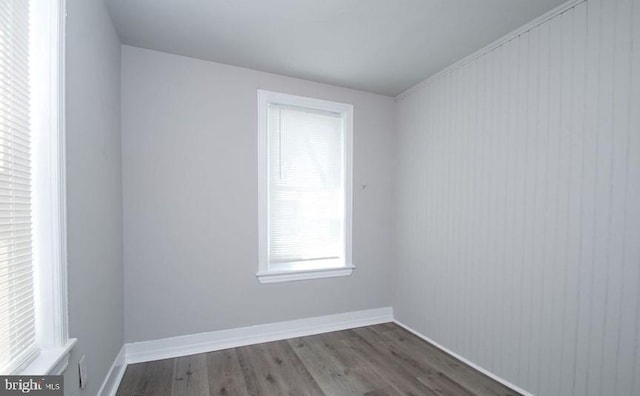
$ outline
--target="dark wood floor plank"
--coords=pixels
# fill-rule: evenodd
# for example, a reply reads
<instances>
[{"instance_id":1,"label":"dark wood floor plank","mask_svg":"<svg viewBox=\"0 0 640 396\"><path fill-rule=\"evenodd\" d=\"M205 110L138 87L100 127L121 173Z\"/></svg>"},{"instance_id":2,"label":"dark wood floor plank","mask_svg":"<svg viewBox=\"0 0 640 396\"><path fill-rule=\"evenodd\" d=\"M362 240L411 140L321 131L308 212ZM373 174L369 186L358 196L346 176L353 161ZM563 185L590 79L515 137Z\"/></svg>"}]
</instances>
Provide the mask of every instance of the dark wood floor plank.
<instances>
[{"instance_id":1,"label":"dark wood floor plank","mask_svg":"<svg viewBox=\"0 0 640 396\"><path fill-rule=\"evenodd\" d=\"M429 365L421 364L403 354L398 354L391 345L384 340L378 337L378 333L369 328L361 328L352 330L359 336L359 341L367 344L395 367L403 370L408 377L414 378L428 389L434 394L441 396L473 396L473 394L450 379L436 368Z\"/></svg>"},{"instance_id":2,"label":"dark wood floor plank","mask_svg":"<svg viewBox=\"0 0 640 396\"><path fill-rule=\"evenodd\" d=\"M359 377L356 367L349 367L343 364L322 342L317 336L313 336L289 340L289 344L299 357L302 363L307 368L322 390L327 395L356 395L365 394L376 388L365 379Z\"/></svg>"},{"instance_id":3,"label":"dark wood floor plank","mask_svg":"<svg viewBox=\"0 0 640 396\"><path fill-rule=\"evenodd\" d=\"M173 359L165 359L151 362L147 365L147 369L145 372L145 380L142 388L139 393L140 395L149 396L171 396L172 381L174 366Z\"/></svg>"},{"instance_id":4,"label":"dark wood floor plank","mask_svg":"<svg viewBox=\"0 0 640 396\"><path fill-rule=\"evenodd\" d=\"M261 396L269 396L288 395L288 388L286 382L279 373L273 370L270 362L270 358L265 348L265 344L259 344L246 347L237 348L238 355L239 359L247 385L252 395Z\"/></svg>"},{"instance_id":5,"label":"dark wood floor plank","mask_svg":"<svg viewBox=\"0 0 640 396\"><path fill-rule=\"evenodd\" d=\"M286 385L287 391L289 395L311 396L324 396L324 394L313 377L307 369L307 368L285 340L264 344L269 358L269 362L272 372L279 376Z\"/></svg>"},{"instance_id":6,"label":"dark wood floor plank","mask_svg":"<svg viewBox=\"0 0 640 396\"><path fill-rule=\"evenodd\" d=\"M365 396L393 396L397 395L397 392L391 388L386 388L388 389L380 389L371 391L364 394L362 395Z\"/></svg>"},{"instance_id":7,"label":"dark wood floor plank","mask_svg":"<svg viewBox=\"0 0 640 396\"><path fill-rule=\"evenodd\" d=\"M342 342L346 343L351 349L353 353L358 355L369 364L372 369L380 376L390 383L390 385L402 394L432 396L439 396L434 391L426 387L412 372L407 370L404 366L395 364L386 357L381 354L364 339L353 330L346 330L349 336L344 338Z\"/></svg>"},{"instance_id":8,"label":"dark wood floor plank","mask_svg":"<svg viewBox=\"0 0 640 396\"><path fill-rule=\"evenodd\" d=\"M317 343L318 347L331 355L344 367L348 368L349 375L353 376L367 388L377 391L385 390L393 396L401 394L390 382L381 377L368 361L360 355L354 354L348 344L344 342L350 337L341 332L332 332L311 337Z\"/></svg>"},{"instance_id":9,"label":"dark wood floor plank","mask_svg":"<svg viewBox=\"0 0 640 396\"><path fill-rule=\"evenodd\" d=\"M501 396L518 394L414 335L394 324L388 323L348 330L249 346L145 363L129 365L118 389L116 396L358 396Z\"/></svg>"},{"instance_id":10,"label":"dark wood floor plank","mask_svg":"<svg viewBox=\"0 0 640 396\"><path fill-rule=\"evenodd\" d=\"M250 394L248 390L238 358L234 348L225 350L212 352L206 354L210 395L215 396L247 396Z\"/></svg>"},{"instance_id":11,"label":"dark wood floor plank","mask_svg":"<svg viewBox=\"0 0 640 396\"><path fill-rule=\"evenodd\" d=\"M386 357L396 365L401 366L415 377L428 388L438 395L445 396L473 396L473 392L451 379L440 367L431 364L427 361L416 359L405 351L401 351L396 345L382 334L370 328L360 328L353 331L361 336L364 341L368 343L381 354Z\"/></svg>"},{"instance_id":12,"label":"dark wood floor plank","mask_svg":"<svg viewBox=\"0 0 640 396\"><path fill-rule=\"evenodd\" d=\"M149 363L141 363L128 365L127 367L116 394L116 396L130 396L134 395L139 394L139 384L143 381L144 377L144 373Z\"/></svg>"},{"instance_id":13,"label":"dark wood floor plank","mask_svg":"<svg viewBox=\"0 0 640 396\"><path fill-rule=\"evenodd\" d=\"M248 353L248 349L251 347L243 347L241 348L235 348L234 350L236 354L240 368L243 374L243 378L248 392L250 396L261 396L260 392L258 388L257 377L256 371L252 363L251 358Z\"/></svg>"},{"instance_id":14,"label":"dark wood floor plank","mask_svg":"<svg viewBox=\"0 0 640 396\"><path fill-rule=\"evenodd\" d=\"M172 359L161 360L130 365L125 373L122 383L117 392L117 396L171 396L171 386L173 374L174 360Z\"/></svg>"},{"instance_id":15,"label":"dark wood floor plank","mask_svg":"<svg viewBox=\"0 0 640 396\"><path fill-rule=\"evenodd\" d=\"M383 332L396 330L399 326L392 322L387 322L389 323L385 323L369 326L367 326L377 331Z\"/></svg>"},{"instance_id":16,"label":"dark wood floor plank","mask_svg":"<svg viewBox=\"0 0 640 396\"><path fill-rule=\"evenodd\" d=\"M174 363L173 382L172 380L171 396L183 396L206 395L210 395L209 388L207 362L205 354L199 354L176 358Z\"/></svg>"},{"instance_id":17,"label":"dark wood floor plank","mask_svg":"<svg viewBox=\"0 0 640 396\"><path fill-rule=\"evenodd\" d=\"M394 345L398 347L401 354L421 362L425 362L433 366L438 368L454 381L474 393L483 396L494 396L517 395L520 394L481 373L441 350L433 345L428 343L402 328L398 327L391 332L379 333L381 337L391 339Z\"/></svg>"}]
</instances>

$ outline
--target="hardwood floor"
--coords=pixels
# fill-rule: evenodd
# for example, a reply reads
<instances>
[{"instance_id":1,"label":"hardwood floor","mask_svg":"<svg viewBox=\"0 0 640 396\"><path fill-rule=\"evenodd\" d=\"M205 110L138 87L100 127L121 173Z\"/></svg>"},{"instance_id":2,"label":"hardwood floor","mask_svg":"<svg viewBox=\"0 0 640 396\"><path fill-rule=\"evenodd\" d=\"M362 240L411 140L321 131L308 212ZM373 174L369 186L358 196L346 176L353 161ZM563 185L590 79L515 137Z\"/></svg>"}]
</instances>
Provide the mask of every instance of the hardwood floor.
<instances>
[{"instance_id":1,"label":"hardwood floor","mask_svg":"<svg viewBox=\"0 0 640 396\"><path fill-rule=\"evenodd\" d=\"M359 395L365 396L446 395L456 396L475 395L515 395L519 394L468 366L392 323L224 350L172 359L129 365L116 396L199 396L203 395L238 396L336 396Z\"/></svg>"}]
</instances>

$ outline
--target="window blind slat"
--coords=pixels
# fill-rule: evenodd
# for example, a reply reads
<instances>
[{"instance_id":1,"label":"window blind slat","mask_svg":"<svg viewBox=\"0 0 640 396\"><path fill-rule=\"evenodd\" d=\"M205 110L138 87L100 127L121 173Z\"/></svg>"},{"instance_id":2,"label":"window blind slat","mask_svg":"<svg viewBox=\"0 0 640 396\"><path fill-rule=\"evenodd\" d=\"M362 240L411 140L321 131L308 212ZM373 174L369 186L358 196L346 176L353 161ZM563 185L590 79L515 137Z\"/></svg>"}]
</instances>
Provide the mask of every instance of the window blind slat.
<instances>
[{"instance_id":1,"label":"window blind slat","mask_svg":"<svg viewBox=\"0 0 640 396\"><path fill-rule=\"evenodd\" d=\"M18 222L16 217L13 218L14 223L4 224L0 224L0 241L11 238L27 237L31 237L31 226L30 222Z\"/></svg>"},{"instance_id":2,"label":"window blind slat","mask_svg":"<svg viewBox=\"0 0 640 396\"><path fill-rule=\"evenodd\" d=\"M14 333L20 334L29 333L33 331L32 325L35 320L34 317L34 312L33 305L28 303L24 303L17 307L21 307L20 313L14 316L9 315L5 315L1 319L2 327L10 329ZM18 344L25 342L29 343L32 341L23 339L13 340L8 338L0 345L0 349L13 349Z\"/></svg>"},{"instance_id":3,"label":"window blind slat","mask_svg":"<svg viewBox=\"0 0 640 396\"><path fill-rule=\"evenodd\" d=\"M20 344L18 350L23 351L19 353L10 353L0 352L0 370L3 372L13 372L27 365L31 361L37 357L40 352L35 343L35 341L29 343L27 342ZM35 331L30 334L25 335L24 339L29 340L35 340ZM10 355L14 357L14 359L5 363L1 357L1 356Z\"/></svg>"},{"instance_id":4,"label":"window blind slat","mask_svg":"<svg viewBox=\"0 0 640 396\"><path fill-rule=\"evenodd\" d=\"M5 253L0 250L0 268L4 267L5 263L9 262L13 265L16 262L24 260L29 261L31 258L32 253L31 251L31 247L26 248L15 248L12 250Z\"/></svg>"},{"instance_id":5,"label":"window blind slat","mask_svg":"<svg viewBox=\"0 0 640 396\"><path fill-rule=\"evenodd\" d=\"M29 147L29 142L22 139L17 139L17 137L14 133L8 141L4 136L0 137L0 145L10 148L20 150L24 152L30 152Z\"/></svg>"},{"instance_id":6,"label":"window blind slat","mask_svg":"<svg viewBox=\"0 0 640 396\"><path fill-rule=\"evenodd\" d=\"M0 374L10 374L25 364L38 353L35 342L35 324L31 234L31 183L29 58L29 0L3 0L0 4Z\"/></svg>"},{"instance_id":7,"label":"window blind slat","mask_svg":"<svg viewBox=\"0 0 640 396\"><path fill-rule=\"evenodd\" d=\"M26 186L30 186L30 181L28 177L24 177L20 174L4 172L0 172L0 182L8 183L11 182L19 183ZM1 203L0 203L1 206L3 204Z\"/></svg>"},{"instance_id":8,"label":"window blind slat","mask_svg":"<svg viewBox=\"0 0 640 396\"><path fill-rule=\"evenodd\" d=\"M34 341L29 341L35 339L35 331L30 332L25 332L23 339L24 341L20 343L12 345L11 349L5 351L0 349L0 356L7 354L11 354L17 357L9 364L5 370L8 372L12 372L17 369L23 368L26 365L40 353ZM15 352L20 351L22 352Z\"/></svg>"},{"instance_id":9,"label":"window blind slat","mask_svg":"<svg viewBox=\"0 0 640 396\"><path fill-rule=\"evenodd\" d=\"M11 344L12 345L7 344L0 346L0 356L7 354L19 355L22 354L18 351L28 350L35 347L35 342L30 339L31 338L35 339L35 330L29 330L28 322L26 328L21 329L25 336L19 343ZM11 365L18 367L22 363L18 363L20 359L16 359L16 362Z\"/></svg>"},{"instance_id":10,"label":"window blind slat","mask_svg":"<svg viewBox=\"0 0 640 396\"><path fill-rule=\"evenodd\" d=\"M31 272L31 266L30 257L24 257L19 260L7 260L3 261L0 265L3 271L0 277L0 287L4 287L4 283L9 282L13 280L12 276L22 270L27 269Z\"/></svg>"},{"instance_id":11,"label":"window blind slat","mask_svg":"<svg viewBox=\"0 0 640 396\"><path fill-rule=\"evenodd\" d=\"M0 145L0 150L3 156L6 156L10 158L15 158L20 161L26 161L27 163L30 161L29 154L29 147L22 147L14 142L8 142L9 144L2 142Z\"/></svg>"},{"instance_id":12,"label":"window blind slat","mask_svg":"<svg viewBox=\"0 0 640 396\"><path fill-rule=\"evenodd\" d=\"M9 167L8 167L0 161L0 173L5 175L5 176L9 177L13 175L19 175L22 177L29 177L30 173L30 169L22 170Z\"/></svg>"},{"instance_id":13,"label":"window blind slat","mask_svg":"<svg viewBox=\"0 0 640 396\"><path fill-rule=\"evenodd\" d=\"M19 246L20 244L25 243L31 244L31 240L30 235L25 235L21 236L0 237L0 248L5 248L9 246L14 244Z\"/></svg>"},{"instance_id":14,"label":"window blind slat","mask_svg":"<svg viewBox=\"0 0 640 396\"><path fill-rule=\"evenodd\" d=\"M35 330L33 326L35 321L34 316L33 304L26 303L19 306L20 310L20 314L7 320L6 316L2 320L2 328L7 328L11 330L11 332L21 335L28 334L33 334ZM34 341L20 337L16 340L8 338L0 344L0 349L18 349L16 346L24 343L29 344L33 343Z\"/></svg>"},{"instance_id":15,"label":"window blind slat","mask_svg":"<svg viewBox=\"0 0 640 396\"><path fill-rule=\"evenodd\" d=\"M29 286L28 284L24 284L20 289L16 288L15 292L14 290L14 295L19 297L12 298L11 304L13 304L18 305L23 303L27 303L30 296L27 289ZM5 309L7 305L6 304L4 305L0 305L0 311L4 310ZM31 276L30 272L29 274L24 275ZM27 293L24 292L26 291Z\"/></svg>"},{"instance_id":16,"label":"window blind slat","mask_svg":"<svg viewBox=\"0 0 640 396\"><path fill-rule=\"evenodd\" d=\"M30 266L26 266L25 268L17 268L12 271L12 274L6 276L6 279L0 280L0 289L2 289L2 294L7 295L9 294L9 290L16 290L24 285L29 285L30 279L33 275ZM2 302L2 304L6 304L8 300Z\"/></svg>"},{"instance_id":17,"label":"window blind slat","mask_svg":"<svg viewBox=\"0 0 640 396\"><path fill-rule=\"evenodd\" d=\"M6 225L0 226L0 239L12 237L21 237L25 236L30 238L30 223L25 225L21 225L22 228L13 227L5 226Z\"/></svg>"},{"instance_id":18,"label":"window blind slat","mask_svg":"<svg viewBox=\"0 0 640 396\"><path fill-rule=\"evenodd\" d=\"M0 141L0 150L15 157L22 158L28 160L30 159L30 155L28 147L22 147L18 144L14 142L8 142L8 144L4 142Z\"/></svg>"},{"instance_id":19,"label":"window blind slat","mask_svg":"<svg viewBox=\"0 0 640 396\"><path fill-rule=\"evenodd\" d=\"M12 52L6 53L7 52L0 53L1 56L9 63L18 63L16 64L25 63L28 61L28 49L22 44L17 44L12 48ZM10 32L6 29L2 29L0 32L1 38L7 42L12 40L12 32ZM20 34L21 29L17 29L14 33ZM21 79L27 79L24 77L20 74Z\"/></svg>"},{"instance_id":20,"label":"window blind slat","mask_svg":"<svg viewBox=\"0 0 640 396\"><path fill-rule=\"evenodd\" d=\"M13 108L5 109L4 114L7 115L21 115L27 122L29 118L28 108L21 108L24 104L29 102L28 91L29 87L18 77L15 74L8 71L6 76L3 76L0 80L4 88L0 93L0 99L14 106ZM13 83L12 86L7 86L9 83ZM0 70L1 73L4 70Z\"/></svg>"},{"instance_id":21,"label":"window blind slat","mask_svg":"<svg viewBox=\"0 0 640 396\"><path fill-rule=\"evenodd\" d=\"M29 330L27 329L22 329L34 320L33 309L34 311L33 305L27 302L20 304L12 304L12 305L21 307L20 312L14 315L7 313L0 315L0 322L9 327L14 329ZM18 299L27 296L28 293L23 292L23 293L14 295Z\"/></svg>"},{"instance_id":22,"label":"window blind slat","mask_svg":"<svg viewBox=\"0 0 640 396\"><path fill-rule=\"evenodd\" d=\"M24 82L14 75L16 73L10 73L8 72L6 77L0 79L0 83L6 85L9 81L10 77L15 77L13 82L15 82L14 86L5 88L0 96L0 97L16 107L12 109L14 113L5 112L5 114L20 114L24 119L28 120L28 114L22 108L17 106L22 106L29 101L28 93L28 86L21 86ZM0 68L0 72L2 72L2 68Z\"/></svg>"},{"instance_id":23,"label":"window blind slat","mask_svg":"<svg viewBox=\"0 0 640 396\"><path fill-rule=\"evenodd\" d=\"M35 342L30 340L29 337L24 337L22 341L18 343L9 345L7 344L0 346L0 355L5 351L19 351L24 349L29 348L35 345ZM30 330L30 323L25 323L23 327L18 330L22 331L26 336L35 336L34 330Z\"/></svg>"}]
</instances>

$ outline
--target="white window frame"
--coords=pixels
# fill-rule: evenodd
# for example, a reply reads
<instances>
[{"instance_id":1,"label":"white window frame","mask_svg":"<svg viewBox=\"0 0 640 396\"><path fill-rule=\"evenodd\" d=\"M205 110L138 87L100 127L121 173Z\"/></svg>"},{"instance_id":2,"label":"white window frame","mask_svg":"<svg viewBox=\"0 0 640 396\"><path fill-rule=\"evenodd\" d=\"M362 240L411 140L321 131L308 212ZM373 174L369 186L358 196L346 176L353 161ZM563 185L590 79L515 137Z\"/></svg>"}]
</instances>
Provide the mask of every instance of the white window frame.
<instances>
[{"instance_id":1,"label":"white window frame","mask_svg":"<svg viewBox=\"0 0 640 396\"><path fill-rule=\"evenodd\" d=\"M40 352L35 359L15 373L22 375L60 375L67 368L71 350L77 339L70 339L68 334L66 220L65 146L64 75L65 0L31 0L30 11L31 40L30 47L31 122L32 140L32 203L33 251L36 334L36 343Z\"/></svg>"},{"instance_id":2,"label":"white window frame","mask_svg":"<svg viewBox=\"0 0 640 396\"><path fill-rule=\"evenodd\" d=\"M258 174L259 254L259 267L256 276L261 283L269 283L344 276L349 276L355 268L352 261L352 184L353 130L353 105L349 104L262 90L258 90L257 94L258 124ZM345 185L345 261L344 266L307 270L273 270L269 268L269 256L268 191L269 187L268 126L268 108L270 104L279 104L337 113L341 114L343 122L345 159L344 167Z\"/></svg>"}]
</instances>

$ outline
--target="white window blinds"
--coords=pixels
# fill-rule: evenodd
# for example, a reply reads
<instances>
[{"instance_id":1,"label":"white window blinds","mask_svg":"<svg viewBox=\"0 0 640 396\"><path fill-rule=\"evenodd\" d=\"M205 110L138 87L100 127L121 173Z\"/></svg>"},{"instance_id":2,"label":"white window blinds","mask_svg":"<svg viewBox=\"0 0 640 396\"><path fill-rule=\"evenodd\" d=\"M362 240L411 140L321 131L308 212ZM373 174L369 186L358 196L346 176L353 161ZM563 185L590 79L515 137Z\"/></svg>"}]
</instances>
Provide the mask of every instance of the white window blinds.
<instances>
[{"instance_id":1,"label":"white window blinds","mask_svg":"<svg viewBox=\"0 0 640 396\"><path fill-rule=\"evenodd\" d=\"M344 266L345 261L345 156L343 119L341 114L273 103L268 106L268 144L269 156L268 213L268 243L269 265L270 270L308 269Z\"/></svg>"},{"instance_id":2,"label":"white window blinds","mask_svg":"<svg viewBox=\"0 0 640 396\"><path fill-rule=\"evenodd\" d=\"M31 193L29 91L29 0L1 0L0 5L0 374L11 373L34 357L37 352L35 340L35 324L31 237Z\"/></svg>"}]
</instances>

